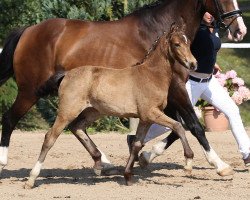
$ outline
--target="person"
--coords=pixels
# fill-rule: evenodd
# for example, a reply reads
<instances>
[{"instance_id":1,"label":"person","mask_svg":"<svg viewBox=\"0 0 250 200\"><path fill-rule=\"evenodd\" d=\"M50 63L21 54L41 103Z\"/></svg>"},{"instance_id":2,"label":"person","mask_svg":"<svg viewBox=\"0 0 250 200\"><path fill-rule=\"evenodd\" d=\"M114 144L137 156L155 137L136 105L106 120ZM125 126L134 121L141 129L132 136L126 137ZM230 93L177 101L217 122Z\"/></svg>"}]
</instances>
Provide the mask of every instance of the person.
<instances>
[{"instance_id":1,"label":"person","mask_svg":"<svg viewBox=\"0 0 250 200\"><path fill-rule=\"evenodd\" d=\"M221 41L215 23L213 16L207 12L206 12L204 16L199 29L191 46L191 50L198 63L198 69L194 72L190 72L189 80L187 81L186 86L187 91L192 104L194 106L200 98L206 101L224 113L229 120L231 130L237 142L240 153L242 154L243 160L246 166L250 166L250 140L244 128L239 111L238 107L213 75L214 71L221 71L220 67L216 63L217 54L221 46ZM166 139L155 144L150 152L143 151L140 156L144 156L144 159L152 161L158 155L162 154L167 143ZM154 123L150 128L144 140L144 144L170 130L169 128ZM127 142L131 145L134 135L128 135ZM158 153L153 152L158 150Z\"/></svg>"}]
</instances>

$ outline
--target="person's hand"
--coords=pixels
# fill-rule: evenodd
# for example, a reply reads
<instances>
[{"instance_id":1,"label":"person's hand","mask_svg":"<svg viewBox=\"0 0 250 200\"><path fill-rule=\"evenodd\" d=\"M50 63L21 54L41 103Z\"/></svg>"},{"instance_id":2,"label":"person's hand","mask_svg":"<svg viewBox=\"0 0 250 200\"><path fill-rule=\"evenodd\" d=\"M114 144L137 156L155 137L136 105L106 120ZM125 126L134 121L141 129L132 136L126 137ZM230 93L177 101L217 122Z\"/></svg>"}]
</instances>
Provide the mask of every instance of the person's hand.
<instances>
[{"instance_id":1,"label":"person's hand","mask_svg":"<svg viewBox=\"0 0 250 200\"><path fill-rule=\"evenodd\" d=\"M222 70L218 64L216 62L214 66L214 70L213 74L217 74L218 70L220 73Z\"/></svg>"}]
</instances>

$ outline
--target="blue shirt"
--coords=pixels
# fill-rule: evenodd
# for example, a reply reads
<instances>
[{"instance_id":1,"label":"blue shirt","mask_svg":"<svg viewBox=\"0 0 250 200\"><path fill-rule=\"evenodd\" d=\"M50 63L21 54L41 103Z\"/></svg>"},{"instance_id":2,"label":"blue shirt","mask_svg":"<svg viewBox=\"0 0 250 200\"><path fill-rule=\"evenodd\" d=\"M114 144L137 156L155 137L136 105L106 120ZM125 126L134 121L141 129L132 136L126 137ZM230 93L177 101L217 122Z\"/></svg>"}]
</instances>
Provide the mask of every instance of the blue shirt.
<instances>
[{"instance_id":1,"label":"blue shirt","mask_svg":"<svg viewBox=\"0 0 250 200\"><path fill-rule=\"evenodd\" d=\"M198 67L196 71L196 72L203 73L212 74L213 72L214 66L216 62L217 54L219 50L221 47L221 41L219 37L218 30L219 29L214 28L214 31L211 33L209 29L210 28L203 24L202 23L199 29L191 46L191 51L198 63Z\"/></svg>"}]
</instances>

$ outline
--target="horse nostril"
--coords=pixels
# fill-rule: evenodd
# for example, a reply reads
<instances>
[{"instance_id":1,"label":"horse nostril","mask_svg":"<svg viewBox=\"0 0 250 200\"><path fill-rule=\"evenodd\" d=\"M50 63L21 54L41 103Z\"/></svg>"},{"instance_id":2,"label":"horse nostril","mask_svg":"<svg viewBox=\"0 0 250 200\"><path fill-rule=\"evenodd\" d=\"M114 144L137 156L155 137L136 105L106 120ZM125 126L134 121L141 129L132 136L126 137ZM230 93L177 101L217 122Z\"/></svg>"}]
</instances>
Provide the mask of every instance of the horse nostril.
<instances>
[{"instance_id":1,"label":"horse nostril","mask_svg":"<svg viewBox=\"0 0 250 200\"><path fill-rule=\"evenodd\" d=\"M191 66L190 69L194 71L197 69L197 62L191 62Z\"/></svg>"}]
</instances>

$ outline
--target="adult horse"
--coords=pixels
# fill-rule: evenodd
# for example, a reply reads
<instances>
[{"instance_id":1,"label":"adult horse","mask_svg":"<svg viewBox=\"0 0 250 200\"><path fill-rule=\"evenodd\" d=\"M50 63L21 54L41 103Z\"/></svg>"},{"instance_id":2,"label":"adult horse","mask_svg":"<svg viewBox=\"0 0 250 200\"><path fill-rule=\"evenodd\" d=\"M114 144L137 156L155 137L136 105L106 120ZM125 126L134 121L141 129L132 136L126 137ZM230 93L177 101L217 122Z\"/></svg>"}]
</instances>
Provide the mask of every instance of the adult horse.
<instances>
[{"instance_id":1,"label":"adult horse","mask_svg":"<svg viewBox=\"0 0 250 200\"><path fill-rule=\"evenodd\" d=\"M237 4L237 0L162 0L154 4L150 5L138 10L127 16L117 21L109 22L95 22L75 20L59 19L51 19L36 25L25 28L12 33L7 39L0 57L0 82L1 84L14 74L18 88L18 95L12 107L3 115L2 122L2 133L0 147L0 172L7 163L8 149L12 132L16 124L19 120L38 100L35 91L58 70L68 70L83 65L90 65L113 66L119 68L124 68L133 64L141 60L153 42L163 31L168 30L173 22L179 24L184 21L186 28L185 32L188 38L193 40L203 15L207 11L211 13L220 23L224 27L229 28L232 36L235 41L241 41L246 33L246 29ZM232 173L230 166L222 161L213 150L206 139L204 131L196 116L188 97L185 87L185 83L188 76L188 71L177 67L173 73L173 79L170 86L168 99L169 103L166 109L167 115L175 119L178 112L192 133L198 140L205 152L206 157L210 164L214 165L220 175L227 175ZM89 139L87 136L85 146L90 152ZM173 138L168 145L172 143L176 138L174 133L169 136Z\"/></svg>"}]
</instances>

